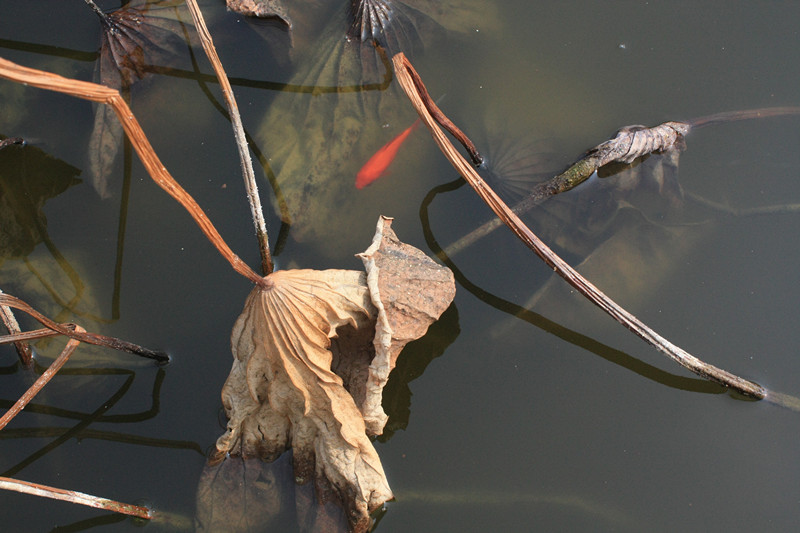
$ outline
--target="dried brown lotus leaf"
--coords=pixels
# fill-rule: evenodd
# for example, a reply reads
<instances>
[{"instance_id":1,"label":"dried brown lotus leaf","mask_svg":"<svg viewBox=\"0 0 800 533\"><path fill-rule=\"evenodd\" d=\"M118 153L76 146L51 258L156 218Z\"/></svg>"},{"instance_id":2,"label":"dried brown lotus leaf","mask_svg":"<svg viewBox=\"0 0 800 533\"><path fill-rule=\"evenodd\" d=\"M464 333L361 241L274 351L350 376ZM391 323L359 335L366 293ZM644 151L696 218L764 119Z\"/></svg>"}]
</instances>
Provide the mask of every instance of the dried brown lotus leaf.
<instances>
[{"instance_id":1,"label":"dried brown lotus leaf","mask_svg":"<svg viewBox=\"0 0 800 533\"><path fill-rule=\"evenodd\" d=\"M292 23L285 5L281 0L226 0L227 8L242 15L261 18L276 18L282 21L287 27L292 28Z\"/></svg>"},{"instance_id":2,"label":"dried brown lotus leaf","mask_svg":"<svg viewBox=\"0 0 800 533\"><path fill-rule=\"evenodd\" d=\"M361 413L339 377L331 369L330 339L340 326L371 327L375 311L370 301L365 274L353 271L335 270L291 270L275 272L266 278L272 283L269 289L255 288L250 295L232 333L233 369L223 389L223 400L229 420L228 431L217 442L217 450L245 455L271 455L293 447L295 475L301 480L328 479L355 522L354 529L364 526L370 512L392 497L380 460L368 437Z\"/></svg>"},{"instance_id":3,"label":"dried brown lotus leaf","mask_svg":"<svg viewBox=\"0 0 800 533\"><path fill-rule=\"evenodd\" d=\"M399 353L410 340L418 339L451 303L455 289L452 273L425 256L421 251L400 242L390 227L391 219L381 218L371 247L361 256L368 273L343 270L294 270L274 272L267 277L268 286L253 289L232 332L233 368L223 388L223 401L229 421L226 433L216 441L219 453L273 459L289 448L293 449L294 477L302 483L313 479L322 503L332 498L343 503L352 531L366 531L370 512L392 497L380 460L367 435L382 433L387 418L381 407L382 391Z\"/></svg>"},{"instance_id":4,"label":"dried brown lotus leaf","mask_svg":"<svg viewBox=\"0 0 800 533\"><path fill-rule=\"evenodd\" d=\"M369 377L366 382L365 398L361 406L368 432L374 435L381 434L388 418L382 407L382 395L383 389L402 349L409 342L423 336L429 327L452 303L455 293L454 277L449 269L437 263L413 246L400 242L391 227L392 218L380 217L372 245L359 256L364 261L371 298L378 311L374 344L376 354L369 367Z\"/></svg>"}]
</instances>

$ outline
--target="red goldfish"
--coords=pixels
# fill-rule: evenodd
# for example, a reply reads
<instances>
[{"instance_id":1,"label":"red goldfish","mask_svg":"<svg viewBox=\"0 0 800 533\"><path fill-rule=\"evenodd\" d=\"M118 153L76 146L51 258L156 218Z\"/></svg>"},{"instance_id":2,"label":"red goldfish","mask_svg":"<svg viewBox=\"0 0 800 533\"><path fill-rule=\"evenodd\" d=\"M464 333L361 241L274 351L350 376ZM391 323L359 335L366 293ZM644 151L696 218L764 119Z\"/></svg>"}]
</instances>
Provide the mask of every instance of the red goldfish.
<instances>
[{"instance_id":1,"label":"red goldfish","mask_svg":"<svg viewBox=\"0 0 800 533\"><path fill-rule=\"evenodd\" d=\"M355 188L361 189L369 185L384 174L395 158L402 144L409 136L420 124L420 119L417 119L413 124L382 147L367 161L357 174L355 184Z\"/></svg>"}]
</instances>

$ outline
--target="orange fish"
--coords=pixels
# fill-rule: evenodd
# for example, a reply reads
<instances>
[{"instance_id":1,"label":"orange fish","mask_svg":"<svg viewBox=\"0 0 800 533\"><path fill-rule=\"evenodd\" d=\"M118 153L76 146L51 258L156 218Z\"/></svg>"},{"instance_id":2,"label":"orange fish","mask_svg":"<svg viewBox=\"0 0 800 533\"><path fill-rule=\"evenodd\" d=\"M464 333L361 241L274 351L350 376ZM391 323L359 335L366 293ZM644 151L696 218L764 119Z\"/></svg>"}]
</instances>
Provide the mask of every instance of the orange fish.
<instances>
[{"instance_id":1,"label":"orange fish","mask_svg":"<svg viewBox=\"0 0 800 533\"><path fill-rule=\"evenodd\" d=\"M402 144L409 136L420 124L420 119L417 119L413 124L382 147L367 161L357 174L355 184L355 188L361 189L369 185L383 175L395 158Z\"/></svg>"}]
</instances>

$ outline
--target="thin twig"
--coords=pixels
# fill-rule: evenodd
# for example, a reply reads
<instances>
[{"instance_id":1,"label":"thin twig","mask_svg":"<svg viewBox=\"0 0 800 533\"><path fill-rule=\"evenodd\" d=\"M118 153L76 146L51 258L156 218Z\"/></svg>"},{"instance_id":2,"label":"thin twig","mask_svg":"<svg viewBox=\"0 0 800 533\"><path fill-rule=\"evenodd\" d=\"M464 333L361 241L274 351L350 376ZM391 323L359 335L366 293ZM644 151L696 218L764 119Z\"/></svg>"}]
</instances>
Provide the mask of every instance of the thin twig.
<instances>
[{"instance_id":1,"label":"thin twig","mask_svg":"<svg viewBox=\"0 0 800 533\"><path fill-rule=\"evenodd\" d=\"M521 240L573 287L595 304L637 335L686 368L699 375L733 389L744 395L759 399L766 398L766 389L755 383L703 362L665 339L617 304L582 276L545 245L497 195L483 180L453 146L431 116L417 89L423 83L404 54L400 53L393 57L396 77L421 119L429 129L436 143L451 163L487 204Z\"/></svg>"},{"instance_id":2,"label":"thin twig","mask_svg":"<svg viewBox=\"0 0 800 533\"><path fill-rule=\"evenodd\" d=\"M265 276L273 271L273 264L269 248L269 240L251 158L237 103L231 86L215 48L210 34L203 18L202 13L195 0L185 0L190 11L204 50L218 78L229 113L239 154L245 187L260 249L262 264L262 272Z\"/></svg>"},{"instance_id":3,"label":"thin twig","mask_svg":"<svg viewBox=\"0 0 800 533\"><path fill-rule=\"evenodd\" d=\"M112 24L107 14L100 9L93 0L85 0L85 2L98 16L104 23L110 25Z\"/></svg>"},{"instance_id":4,"label":"thin twig","mask_svg":"<svg viewBox=\"0 0 800 533\"><path fill-rule=\"evenodd\" d=\"M155 360L161 363L169 362L169 356L163 352L151 350L123 340L95 333L90 333L72 324L59 324L44 316L22 300L7 294L0 294L0 305L18 309L26 313L50 329L60 334L81 342L112 348ZM21 335L8 336L7 342L15 342L21 339ZM0 345L2 342L3 337L0 337Z\"/></svg>"},{"instance_id":5,"label":"thin twig","mask_svg":"<svg viewBox=\"0 0 800 533\"><path fill-rule=\"evenodd\" d=\"M12 311L8 306L0 305L0 318L11 336L21 333L21 330L17 321ZM28 343L21 339L13 341L15 345L18 355L22 364L26 367L32 367L33 355L31 349ZM4 293L0 288L0 294Z\"/></svg>"},{"instance_id":6,"label":"thin twig","mask_svg":"<svg viewBox=\"0 0 800 533\"><path fill-rule=\"evenodd\" d=\"M153 518L153 513L145 507L120 502L94 496L79 492L61 489L30 482L16 480L5 477L0 477L0 489L10 490L22 493L60 500L128 515L148 520Z\"/></svg>"},{"instance_id":7,"label":"thin twig","mask_svg":"<svg viewBox=\"0 0 800 533\"><path fill-rule=\"evenodd\" d=\"M235 270L259 286L266 287L271 286L271 282L257 274L232 251L197 203L175 180L166 169L156 154L134 115L118 91L98 84L65 78L55 74L21 66L0 57L0 77L44 89L59 92L83 99L111 105L142 162L152 179L186 209L206 236Z\"/></svg>"},{"instance_id":8,"label":"thin twig","mask_svg":"<svg viewBox=\"0 0 800 533\"><path fill-rule=\"evenodd\" d=\"M7 138L0 140L0 150L8 146L14 145L18 145L25 146L27 142L22 138Z\"/></svg>"},{"instance_id":9,"label":"thin twig","mask_svg":"<svg viewBox=\"0 0 800 533\"><path fill-rule=\"evenodd\" d=\"M0 419L0 430L4 428L38 393L50 380L67 361L74 351L79 346L80 341L70 338L61 353L42 374L15 403ZM81 326L76 326L74 331L81 332L86 332Z\"/></svg>"},{"instance_id":10,"label":"thin twig","mask_svg":"<svg viewBox=\"0 0 800 533\"><path fill-rule=\"evenodd\" d=\"M746 120L760 119L772 117L796 115L800 114L800 107L796 106L781 107L761 108L746 110L722 112L693 119L687 122L695 129L715 124Z\"/></svg>"}]
</instances>

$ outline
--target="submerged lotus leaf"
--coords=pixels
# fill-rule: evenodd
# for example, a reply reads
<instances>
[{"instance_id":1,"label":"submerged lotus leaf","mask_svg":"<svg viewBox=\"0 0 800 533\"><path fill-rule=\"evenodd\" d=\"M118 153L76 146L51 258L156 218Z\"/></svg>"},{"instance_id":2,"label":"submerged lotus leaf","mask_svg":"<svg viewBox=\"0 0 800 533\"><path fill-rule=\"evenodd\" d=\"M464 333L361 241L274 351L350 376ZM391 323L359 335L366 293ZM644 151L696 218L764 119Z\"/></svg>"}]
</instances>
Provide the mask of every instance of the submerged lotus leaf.
<instances>
[{"instance_id":1,"label":"submerged lotus leaf","mask_svg":"<svg viewBox=\"0 0 800 533\"><path fill-rule=\"evenodd\" d=\"M385 385L401 351L407 343L423 336L429 327L451 304L455 295L455 285L453 273L447 268L437 263L416 248L399 241L391 227L391 219L381 217L372 244L361 256L368 274L368 285L372 299L378 311L374 344L376 354L369 367L364 400L360 403L368 431L374 435L381 434L388 418L382 407L382 393Z\"/></svg>"},{"instance_id":2,"label":"submerged lotus leaf","mask_svg":"<svg viewBox=\"0 0 800 533\"><path fill-rule=\"evenodd\" d=\"M301 485L313 480L321 502L338 501L343 505L352 531L365 531L369 524L369 513L393 497L382 466L367 433L380 434L387 419L380 406L382 389L403 345L423 335L432 322L450 305L455 291L452 273L425 256L421 251L399 242L390 228L389 219L381 219L372 247L363 254L368 273L345 270L292 270L275 272L266 277L267 286L253 289L232 332L233 367L221 393L228 418L227 432L217 440L217 452L273 460L291 447L295 477ZM330 513L314 515L313 522Z\"/></svg>"},{"instance_id":3,"label":"submerged lotus leaf","mask_svg":"<svg viewBox=\"0 0 800 533\"><path fill-rule=\"evenodd\" d=\"M12 145L0 150L0 266L7 259L21 259L27 257L37 245L47 238L47 223L43 208L46 201L60 194L73 185L80 183L78 177L80 170L47 154L40 149L32 146L18 146Z\"/></svg>"},{"instance_id":4,"label":"submerged lotus leaf","mask_svg":"<svg viewBox=\"0 0 800 533\"><path fill-rule=\"evenodd\" d=\"M463 33L469 33L478 28L485 31L496 31L500 28L499 13L496 5L482 0L405 0L405 4L409 7L424 13L448 31Z\"/></svg>"},{"instance_id":5,"label":"submerged lotus leaf","mask_svg":"<svg viewBox=\"0 0 800 533\"><path fill-rule=\"evenodd\" d=\"M635 312L657 288L670 279L685 257L712 235L717 223L703 212L686 210L682 203L683 193L678 180L678 164L680 152L677 148L653 154L634 165L601 168L599 174L574 190L550 199L531 215L542 221L540 235L545 240L576 255L581 261L575 268L600 289L626 308ZM591 319L596 308L580 303L584 299L558 276L554 274L531 298L525 305L568 327L580 326L584 329L606 325Z\"/></svg>"},{"instance_id":6,"label":"submerged lotus leaf","mask_svg":"<svg viewBox=\"0 0 800 533\"><path fill-rule=\"evenodd\" d=\"M417 1L364 0L353 2L329 16L326 27L315 34L312 41L305 44L296 38L296 73L290 81L292 86L307 88L307 91L282 91L277 94L255 137L269 150L271 170L275 173L274 185L284 221L291 224L292 237L301 241L313 240L321 244L323 254L350 245L345 228L358 224L369 212L369 207L354 194L353 181L360 168L377 150L416 118L396 84L391 84L391 63L385 58L400 50L408 54L413 50L432 48L436 41L454 29L467 33L479 26L496 25L492 9L483 2L472 0L460 3L448 2L443 5L431 0ZM383 59L371 41L373 37L387 50ZM293 32L301 31L301 24L295 21Z\"/></svg>"},{"instance_id":7,"label":"submerged lotus leaf","mask_svg":"<svg viewBox=\"0 0 800 533\"><path fill-rule=\"evenodd\" d=\"M143 79L155 68L174 60L187 46L184 33L186 23L175 19L175 12L183 4L174 0L164 0L148 3L143 0L133 0L121 8L100 18L102 29L100 55L95 74L96 81L104 85L126 93L137 82ZM94 188L103 199L110 196L108 180L123 139L123 129L111 106L101 104L96 106L94 126L89 142L88 159L88 172Z\"/></svg>"},{"instance_id":8,"label":"submerged lotus leaf","mask_svg":"<svg viewBox=\"0 0 800 533\"><path fill-rule=\"evenodd\" d=\"M410 124L414 117L395 86L384 90L362 90L362 83L379 88L392 67L388 60L382 62L378 51L371 45L343 38L347 25L345 13L341 12L334 18L307 55L298 61L298 73L290 80L293 85L318 88L311 93L280 92L276 97L259 129L257 137L269 149L271 170L275 173L276 196L285 222L291 222L292 236L299 241L317 241L324 246L323 253L350 245L349 234L343 228L356 226L369 213L366 205L354 202L353 181L360 165L385 141L386 132L381 129L383 124Z\"/></svg>"},{"instance_id":9,"label":"submerged lotus leaf","mask_svg":"<svg viewBox=\"0 0 800 533\"><path fill-rule=\"evenodd\" d=\"M220 463L206 466L198 483L195 521L197 533L221 531L232 533L242 533L265 530L271 526L274 530L276 524L287 511L288 507L287 502L293 495L293 478L290 464L287 469L284 460L267 463L257 458L228 457Z\"/></svg>"}]
</instances>

